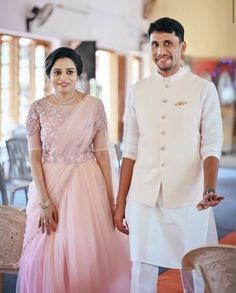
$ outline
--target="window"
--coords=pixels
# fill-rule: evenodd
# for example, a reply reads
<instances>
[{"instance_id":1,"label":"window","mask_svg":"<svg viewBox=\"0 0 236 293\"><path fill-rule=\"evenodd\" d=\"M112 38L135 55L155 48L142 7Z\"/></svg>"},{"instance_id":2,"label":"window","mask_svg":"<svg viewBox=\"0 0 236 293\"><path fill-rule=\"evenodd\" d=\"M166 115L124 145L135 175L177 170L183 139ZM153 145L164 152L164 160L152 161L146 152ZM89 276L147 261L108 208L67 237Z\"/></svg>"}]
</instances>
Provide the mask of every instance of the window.
<instances>
[{"instance_id":1,"label":"window","mask_svg":"<svg viewBox=\"0 0 236 293\"><path fill-rule=\"evenodd\" d=\"M10 77L12 73L11 70L12 66L10 58L12 47L11 49L12 37L8 36L2 36L1 39L2 41L0 55L1 53L1 66L0 77L1 75L0 82L0 87L1 93L0 98L1 98L0 102L0 106L1 128L1 135L5 136L7 135L7 131L8 125L12 123L12 114L10 110L10 94L11 82Z\"/></svg>"},{"instance_id":2,"label":"window","mask_svg":"<svg viewBox=\"0 0 236 293\"><path fill-rule=\"evenodd\" d=\"M96 50L96 83L97 92L98 96L102 99L106 112L108 121L110 128L109 130L110 134L110 138L113 143L117 143L118 137L118 56L114 53L109 51L101 50ZM92 92L95 92L94 87L92 87Z\"/></svg>"},{"instance_id":3,"label":"window","mask_svg":"<svg viewBox=\"0 0 236 293\"><path fill-rule=\"evenodd\" d=\"M48 88L48 85L45 80L44 65L45 56L47 55L51 46L51 42L17 36L0 34L0 142L4 141L11 136L11 131L20 124L24 126L29 105L36 99L43 97Z\"/></svg>"}]
</instances>

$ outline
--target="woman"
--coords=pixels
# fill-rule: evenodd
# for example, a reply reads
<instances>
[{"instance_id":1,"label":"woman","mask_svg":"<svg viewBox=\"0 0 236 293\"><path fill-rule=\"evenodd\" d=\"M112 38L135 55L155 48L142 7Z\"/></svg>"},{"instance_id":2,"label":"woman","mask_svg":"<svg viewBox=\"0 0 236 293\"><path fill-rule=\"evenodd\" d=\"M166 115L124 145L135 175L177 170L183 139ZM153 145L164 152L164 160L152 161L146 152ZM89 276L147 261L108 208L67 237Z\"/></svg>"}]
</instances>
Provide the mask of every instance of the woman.
<instances>
[{"instance_id":1,"label":"woman","mask_svg":"<svg viewBox=\"0 0 236 293\"><path fill-rule=\"evenodd\" d=\"M90 96L76 90L77 80L82 71L82 59L73 49L62 47L53 51L46 59L46 73L50 81L55 93L34 102L30 108L27 120L27 129L33 181L30 187L28 197L26 229L17 287L17 292L28 293L102 293L129 292L130 282L130 264L125 250L125 241L114 229L112 218L115 206L112 188L112 180L109 156L106 141L107 123L103 105L99 99Z\"/></svg>"}]
</instances>

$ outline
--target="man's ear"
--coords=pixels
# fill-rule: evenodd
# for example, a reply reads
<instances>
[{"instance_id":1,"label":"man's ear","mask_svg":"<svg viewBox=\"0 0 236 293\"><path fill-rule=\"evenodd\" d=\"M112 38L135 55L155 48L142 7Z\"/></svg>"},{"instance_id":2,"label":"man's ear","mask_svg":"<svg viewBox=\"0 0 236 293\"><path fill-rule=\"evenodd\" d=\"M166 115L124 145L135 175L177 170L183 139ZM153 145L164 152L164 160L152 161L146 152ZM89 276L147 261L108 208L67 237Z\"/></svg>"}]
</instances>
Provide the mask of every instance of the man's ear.
<instances>
[{"instance_id":1,"label":"man's ear","mask_svg":"<svg viewBox=\"0 0 236 293\"><path fill-rule=\"evenodd\" d=\"M180 43L181 50L181 54L183 54L185 52L186 48L186 42L184 41Z\"/></svg>"}]
</instances>

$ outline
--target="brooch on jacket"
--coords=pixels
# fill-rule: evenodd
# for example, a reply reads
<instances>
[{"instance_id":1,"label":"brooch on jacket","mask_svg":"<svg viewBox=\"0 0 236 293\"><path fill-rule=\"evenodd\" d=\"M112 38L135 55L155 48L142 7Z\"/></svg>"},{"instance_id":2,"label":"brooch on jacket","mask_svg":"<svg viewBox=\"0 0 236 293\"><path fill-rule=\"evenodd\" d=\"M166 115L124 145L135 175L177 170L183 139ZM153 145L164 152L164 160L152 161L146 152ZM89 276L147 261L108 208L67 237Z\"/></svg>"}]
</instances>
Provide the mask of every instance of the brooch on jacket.
<instances>
[{"instance_id":1,"label":"brooch on jacket","mask_svg":"<svg viewBox=\"0 0 236 293\"><path fill-rule=\"evenodd\" d=\"M186 101L179 101L175 103L175 106L181 106L189 103Z\"/></svg>"}]
</instances>

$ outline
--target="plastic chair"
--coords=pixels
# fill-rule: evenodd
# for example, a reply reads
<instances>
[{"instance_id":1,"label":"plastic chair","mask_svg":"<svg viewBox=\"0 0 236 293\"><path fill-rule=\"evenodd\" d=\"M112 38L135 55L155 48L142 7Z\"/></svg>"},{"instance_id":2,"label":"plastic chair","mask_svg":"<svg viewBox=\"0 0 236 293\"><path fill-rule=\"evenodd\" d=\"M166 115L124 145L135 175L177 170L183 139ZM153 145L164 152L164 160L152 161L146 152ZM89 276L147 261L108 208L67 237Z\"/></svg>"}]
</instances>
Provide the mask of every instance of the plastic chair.
<instances>
[{"instance_id":1,"label":"plastic chair","mask_svg":"<svg viewBox=\"0 0 236 293\"><path fill-rule=\"evenodd\" d=\"M7 206L0 206L0 293L4 292L3 291L3 276L6 272L6 274L17 274L19 269L19 262L22 250L23 240L25 228L26 213L15 208Z\"/></svg>"},{"instance_id":2,"label":"plastic chair","mask_svg":"<svg viewBox=\"0 0 236 293\"><path fill-rule=\"evenodd\" d=\"M6 189L5 182L4 171L2 166L1 165L0 163L0 188L2 199L2 204L4 205L8 205L8 199Z\"/></svg>"},{"instance_id":3,"label":"plastic chair","mask_svg":"<svg viewBox=\"0 0 236 293\"><path fill-rule=\"evenodd\" d=\"M26 198L26 203L28 198L27 199L28 186L32 179L29 159L27 139L18 137L19 138L12 138L6 141L6 145L9 158L10 167L9 168L9 181L10 201L10 205L12 205L14 201L15 192L22 189L24 190Z\"/></svg>"},{"instance_id":4,"label":"plastic chair","mask_svg":"<svg viewBox=\"0 0 236 293\"><path fill-rule=\"evenodd\" d=\"M183 258L182 263L183 268L187 270L191 270L196 269L197 273L201 275L204 281L207 293L236 293L236 246L226 245L217 245L215 246L208 246L202 247L192 250L186 254Z\"/></svg>"}]
</instances>

